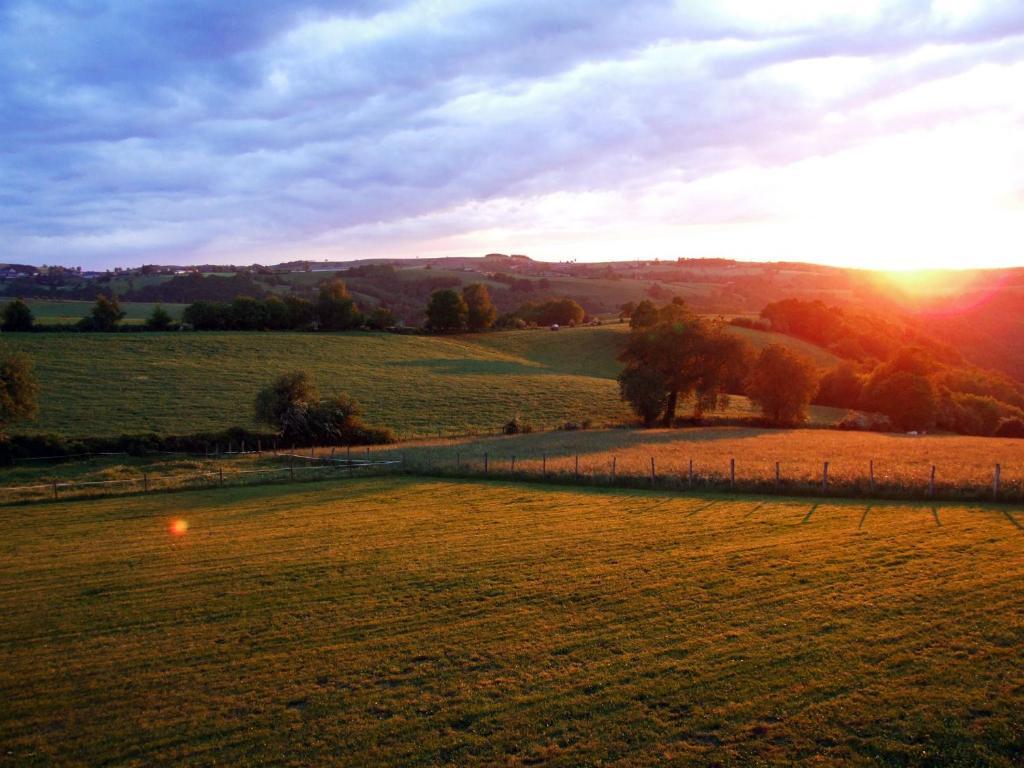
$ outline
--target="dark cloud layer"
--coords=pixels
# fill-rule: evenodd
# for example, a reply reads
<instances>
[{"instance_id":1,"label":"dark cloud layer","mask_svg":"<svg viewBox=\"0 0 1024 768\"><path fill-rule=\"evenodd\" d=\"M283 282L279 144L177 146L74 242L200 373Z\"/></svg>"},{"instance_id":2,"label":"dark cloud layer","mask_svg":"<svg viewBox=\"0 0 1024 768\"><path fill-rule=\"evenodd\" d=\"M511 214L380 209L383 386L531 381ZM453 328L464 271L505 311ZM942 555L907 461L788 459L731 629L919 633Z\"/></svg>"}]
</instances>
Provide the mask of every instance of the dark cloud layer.
<instances>
[{"instance_id":1,"label":"dark cloud layer","mask_svg":"<svg viewBox=\"0 0 1024 768\"><path fill-rule=\"evenodd\" d=\"M966 13L929 2L848 4L856 13L754 15L729 3L501 1L467 2L156 2L16 1L0 3L0 235L6 251L0 260L100 264L219 259L242 262L334 246L338 256L360 256L360 232L394 230L397 243L414 243L418 225L425 236L456 235L478 224L452 213L472 204L504 199L527 201L555 193L640 189L668 180L696 180L745 165L778 166L852 146L918 118L865 118L865 107L931 82L954 77L986 63L1009 67L1024 60L1024 8L1017 2L987 2ZM816 69L852 61L858 75L829 86Z\"/></svg>"}]
</instances>

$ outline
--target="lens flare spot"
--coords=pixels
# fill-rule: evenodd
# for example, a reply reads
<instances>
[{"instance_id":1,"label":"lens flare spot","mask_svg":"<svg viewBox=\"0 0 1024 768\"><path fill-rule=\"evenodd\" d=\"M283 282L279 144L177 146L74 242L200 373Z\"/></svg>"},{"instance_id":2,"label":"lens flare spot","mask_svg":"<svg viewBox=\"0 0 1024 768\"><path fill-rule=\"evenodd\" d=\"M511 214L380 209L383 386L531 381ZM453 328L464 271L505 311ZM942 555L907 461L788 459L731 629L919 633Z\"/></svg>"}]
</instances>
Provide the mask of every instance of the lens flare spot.
<instances>
[{"instance_id":1,"label":"lens flare spot","mask_svg":"<svg viewBox=\"0 0 1024 768\"><path fill-rule=\"evenodd\" d=\"M187 532L189 527L188 522L184 519L179 518L172 521L170 528L173 534L179 536L183 535Z\"/></svg>"}]
</instances>

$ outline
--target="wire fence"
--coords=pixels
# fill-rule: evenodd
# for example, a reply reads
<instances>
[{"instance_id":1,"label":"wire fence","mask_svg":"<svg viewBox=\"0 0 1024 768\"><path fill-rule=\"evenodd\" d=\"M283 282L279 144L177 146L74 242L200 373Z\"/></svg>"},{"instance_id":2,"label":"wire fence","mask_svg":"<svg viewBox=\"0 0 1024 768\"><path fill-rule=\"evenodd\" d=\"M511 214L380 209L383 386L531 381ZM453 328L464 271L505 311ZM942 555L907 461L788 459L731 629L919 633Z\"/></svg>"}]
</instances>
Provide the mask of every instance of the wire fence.
<instances>
[{"instance_id":1,"label":"wire fence","mask_svg":"<svg viewBox=\"0 0 1024 768\"><path fill-rule=\"evenodd\" d=\"M293 482L399 473L438 478L481 478L571 485L653 489L674 491L746 493L765 495L959 501L972 500L1024 505L1024 479L1016 472L1011 479L1000 464L992 465L989 479L944 478L937 465L922 467L912 476L896 476L870 460L862 473L848 469L837 474L829 461L797 467L779 462L738 462L733 458L721 467L676 460L666 468L659 466L659 457L590 455L548 454L521 456L472 451L465 453L379 446L374 449L310 449L310 454L274 453L275 461L288 461L288 466L243 468L234 465L209 471L160 472L140 471L137 475L99 480L55 480L19 486L0 486L0 501L12 503Z\"/></svg>"},{"instance_id":2,"label":"wire fence","mask_svg":"<svg viewBox=\"0 0 1024 768\"><path fill-rule=\"evenodd\" d=\"M289 460L289 466L262 468L220 468L215 471L194 471L165 473L144 471L137 475L101 480L60 480L17 486L0 486L0 499L7 504L47 500L68 500L100 496L121 495L268 484L273 483L303 482L341 477L363 476L393 470L401 463L401 459L343 459L326 456L312 457L293 454L279 454L280 458Z\"/></svg>"}]
</instances>

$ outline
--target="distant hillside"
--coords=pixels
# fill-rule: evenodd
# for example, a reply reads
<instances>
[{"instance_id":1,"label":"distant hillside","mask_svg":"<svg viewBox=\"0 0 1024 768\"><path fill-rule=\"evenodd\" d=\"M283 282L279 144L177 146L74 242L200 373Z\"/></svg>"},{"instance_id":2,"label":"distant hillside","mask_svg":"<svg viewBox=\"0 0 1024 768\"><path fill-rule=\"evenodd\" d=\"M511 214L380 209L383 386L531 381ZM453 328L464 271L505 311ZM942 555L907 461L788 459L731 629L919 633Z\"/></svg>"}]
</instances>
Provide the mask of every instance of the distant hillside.
<instances>
[{"instance_id":1,"label":"distant hillside","mask_svg":"<svg viewBox=\"0 0 1024 768\"><path fill-rule=\"evenodd\" d=\"M676 261L628 261L597 263L541 262L522 255L489 254L481 257L304 261L273 265L182 267L156 265L95 275L68 269L31 272L37 268L18 265L8 273L0 270L0 294L30 298L93 300L98 292L137 302L189 303L200 300L229 302L238 295L261 296L294 292L312 298L321 282L341 277L364 310L384 303L407 325L421 325L430 293L440 288L459 288L474 281L485 283L501 313L511 312L525 303L564 297L578 301L591 316L613 317L622 303L648 298L660 304L681 296L697 312L728 315L756 314L767 304L785 299L820 300L828 305L878 315L953 348L967 360L979 366L999 369L1024 382L1024 345L1017 342L1024 327L1024 269L891 274L787 262L749 263L720 259L683 259Z\"/></svg>"}]
</instances>

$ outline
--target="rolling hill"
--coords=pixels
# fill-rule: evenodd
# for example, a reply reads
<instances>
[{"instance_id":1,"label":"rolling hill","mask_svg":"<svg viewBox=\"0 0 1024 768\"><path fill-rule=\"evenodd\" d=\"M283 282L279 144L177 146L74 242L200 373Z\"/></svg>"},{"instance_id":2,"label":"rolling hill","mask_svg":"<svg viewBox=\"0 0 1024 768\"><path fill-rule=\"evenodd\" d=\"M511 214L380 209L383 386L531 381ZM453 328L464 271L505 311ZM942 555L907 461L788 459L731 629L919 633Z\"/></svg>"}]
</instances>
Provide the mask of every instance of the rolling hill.
<instances>
[{"instance_id":1,"label":"rolling hill","mask_svg":"<svg viewBox=\"0 0 1024 768\"><path fill-rule=\"evenodd\" d=\"M43 389L38 420L21 426L19 431L77 436L115 435L150 431L177 434L251 425L252 401L260 387L279 374L295 369L309 370L323 392L345 391L363 404L368 422L389 426L403 436L495 431L515 415L540 428L553 428L567 422L620 423L631 416L620 398L615 378L621 367L615 359L625 339L625 324L551 331L539 330L442 337L355 332L340 334L284 333L199 333L91 334L63 333L7 334L7 345L30 354ZM776 340L795 343L785 336L734 329L757 345ZM749 403L736 397L730 415L751 415ZM837 412L827 409L815 412L820 420L835 421ZM818 359L827 363L829 356L819 350Z\"/></svg>"}]
</instances>

